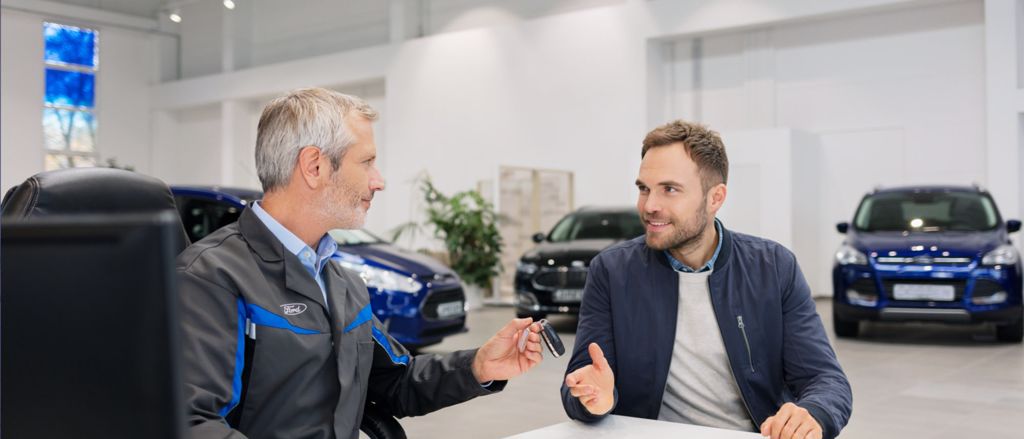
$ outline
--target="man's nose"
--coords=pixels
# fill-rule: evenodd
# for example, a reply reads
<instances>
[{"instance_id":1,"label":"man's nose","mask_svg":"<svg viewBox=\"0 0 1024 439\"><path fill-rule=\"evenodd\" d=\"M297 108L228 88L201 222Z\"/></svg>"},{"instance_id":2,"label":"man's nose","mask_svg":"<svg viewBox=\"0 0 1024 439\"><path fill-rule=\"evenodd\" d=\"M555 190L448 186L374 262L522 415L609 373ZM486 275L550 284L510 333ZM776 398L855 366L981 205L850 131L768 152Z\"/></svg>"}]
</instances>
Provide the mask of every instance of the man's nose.
<instances>
[{"instance_id":1,"label":"man's nose","mask_svg":"<svg viewBox=\"0 0 1024 439\"><path fill-rule=\"evenodd\" d=\"M385 181L378 169L374 166L372 169L370 177L370 190L375 192L378 191L383 191L385 188Z\"/></svg>"}]
</instances>

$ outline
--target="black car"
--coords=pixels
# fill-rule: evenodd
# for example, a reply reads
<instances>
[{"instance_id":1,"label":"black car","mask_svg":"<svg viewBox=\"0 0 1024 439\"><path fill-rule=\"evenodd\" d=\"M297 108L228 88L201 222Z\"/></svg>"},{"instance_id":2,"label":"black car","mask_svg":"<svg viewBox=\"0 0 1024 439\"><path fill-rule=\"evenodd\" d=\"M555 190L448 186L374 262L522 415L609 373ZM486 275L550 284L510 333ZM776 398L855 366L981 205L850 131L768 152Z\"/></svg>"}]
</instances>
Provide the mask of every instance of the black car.
<instances>
[{"instance_id":1,"label":"black car","mask_svg":"<svg viewBox=\"0 0 1024 439\"><path fill-rule=\"evenodd\" d=\"M523 255L517 265L515 277L515 304L517 316L539 319L551 313L578 313L589 265L594 256L606 248L618 242L643 235L645 230L634 207L610 208L580 208L564 217L556 224L548 235L539 232L533 238L539 245Z\"/></svg>"}]
</instances>

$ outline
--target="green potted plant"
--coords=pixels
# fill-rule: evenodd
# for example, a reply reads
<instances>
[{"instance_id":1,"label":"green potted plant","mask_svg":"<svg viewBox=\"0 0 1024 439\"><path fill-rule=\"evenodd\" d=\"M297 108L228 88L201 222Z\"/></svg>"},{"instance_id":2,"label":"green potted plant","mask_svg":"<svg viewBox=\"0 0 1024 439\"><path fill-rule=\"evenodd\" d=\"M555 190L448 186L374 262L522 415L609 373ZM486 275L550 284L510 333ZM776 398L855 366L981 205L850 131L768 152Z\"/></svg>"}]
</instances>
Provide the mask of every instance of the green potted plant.
<instances>
[{"instance_id":1,"label":"green potted plant","mask_svg":"<svg viewBox=\"0 0 1024 439\"><path fill-rule=\"evenodd\" d=\"M426 218L422 225L433 228L433 235L444 242L447 253L448 263L467 286L475 286L482 290L490 288L492 279L501 272L500 257L503 244L497 225L497 215L491 203L485 200L478 191L471 190L459 192L449 197L440 192L426 176L420 180L420 187L426 207ZM397 227L393 234L393 240L397 240L404 232L420 230L421 226L414 221Z\"/></svg>"}]
</instances>

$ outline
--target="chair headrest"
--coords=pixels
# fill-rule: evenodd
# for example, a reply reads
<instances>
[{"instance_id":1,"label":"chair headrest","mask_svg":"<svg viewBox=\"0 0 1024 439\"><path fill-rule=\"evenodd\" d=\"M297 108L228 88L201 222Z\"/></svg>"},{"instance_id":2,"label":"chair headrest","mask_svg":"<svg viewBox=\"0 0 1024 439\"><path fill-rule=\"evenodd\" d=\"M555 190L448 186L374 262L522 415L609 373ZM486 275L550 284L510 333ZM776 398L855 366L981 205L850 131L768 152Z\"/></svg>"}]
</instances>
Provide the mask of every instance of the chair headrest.
<instances>
[{"instance_id":1,"label":"chair headrest","mask_svg":"<svg viewBox=\"0 0 1024 439\"><path fill-rule=\"evenodd\" d=\"M34 175L21 184L13 188L5 195L2 207L2 217L22 217L63 214L136 213L176 209L173 197L168 188L161 180L131 171L108 168L76 168L44 172Z\"/></svg>"},{"instance_id":2,"label":"chair headrest","mask_svg":"<svg viewBox=\"0 0 1024 439\"><path fill-rule=\"evenodd\" d=\"M110 168L73 168L43 172L35 175L8 191L0 204L0 215L4 218L23 218L40 216L86 214L131 214L157 212L168 210L177 211L173 196L165 183L156 178L130 171ZM182 226L182 242L179 251L189 244Z\"/></svg>"}]
</instances>

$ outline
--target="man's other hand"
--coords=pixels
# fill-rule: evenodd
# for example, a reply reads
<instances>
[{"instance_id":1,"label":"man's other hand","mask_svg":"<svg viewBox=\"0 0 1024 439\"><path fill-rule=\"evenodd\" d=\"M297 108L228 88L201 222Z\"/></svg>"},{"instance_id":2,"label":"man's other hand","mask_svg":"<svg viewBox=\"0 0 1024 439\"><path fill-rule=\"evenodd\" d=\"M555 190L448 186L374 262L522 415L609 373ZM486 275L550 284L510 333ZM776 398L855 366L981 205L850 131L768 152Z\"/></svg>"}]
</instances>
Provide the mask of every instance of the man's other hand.
<instances>
[{"instance_id":1,"label":"man's other hand","mask_svg":"<svg viewBox=\"0 0 1024 439\"><path fill-rule=\"evenodd\" d=\"M479 348L473 362L472 368L474 375L481 384L496 380L507 380L525 372L541 362L543 357L539 334L541 327L530 318L512 320L495 335ZM524 350L520 351L518 347L520 338L529 326Z\"/></svg>"},{"instance_id":2,"label":"man's other hand","mask_svg":"<svg viewBox=\"0 0 1024 439\"><path fill-rule=\"evenodd\" d=\"M823 435L823 429L807 410L792 403L785 403L775 415L768 418L761 424L760 431L762 436L774 439L821 439Z\"/></svg>"},{"instance_id":3,"label":"man's other hand","mask_svg":"<svg viewBox=\"0 0 1024 439\"><path fill-rule=\"evenodd\" d=\"M588 347L592 363L576 370L566 376L565 382L572 396L576 397L591 414L598 415L603 415L609 412L614 404L614 375L608 362L598 344L592 342Z\"/></svg>"}]
</instances>

